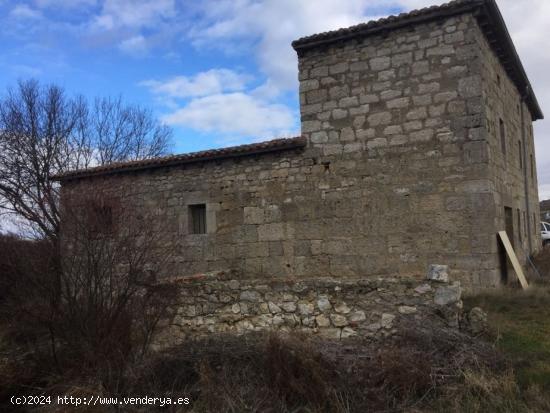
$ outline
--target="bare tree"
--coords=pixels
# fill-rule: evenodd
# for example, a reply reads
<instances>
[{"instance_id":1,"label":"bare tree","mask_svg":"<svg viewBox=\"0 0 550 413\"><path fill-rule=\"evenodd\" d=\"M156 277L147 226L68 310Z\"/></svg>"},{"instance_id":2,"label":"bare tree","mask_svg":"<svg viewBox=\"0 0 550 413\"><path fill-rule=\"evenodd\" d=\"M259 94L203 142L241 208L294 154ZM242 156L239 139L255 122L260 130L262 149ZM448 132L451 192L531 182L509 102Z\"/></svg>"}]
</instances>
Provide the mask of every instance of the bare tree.
<instances>
[{"instance_id":1,"label":"bare tree","mask_svg":"<svg viewBox=\"0 0 550 413\"><path fill-rule=\"evenodd\" d=\"M68 171L115 162L160 156L168 152L171 136L171 129L157 121L149 110L133 105L125 105L120 98L98 98L91 104L82 96L68 97L62 88L54 85L42 86L35 80L18 83L17 87L9 89L0 102L0 213L14 214L23 219L35 233L56 240L59 230L59 186L50 180L50 176Z\"/></svg>"},{"instance_id":2,"label":"bare tree","mask_svg":"<svg viewBox=\"0 0 550 413\"><path fill-rule=\"evenodd\" d=\"M19 337L19 342L33 354L49 354L53 365L60 372L77 369L82 373L95 375L107 388L119 385L127 368L140 362L149 351L159 329L159 322L170 315L177 296L177 290L171 285L157 281L157 275L163 275L169 266L167 261L178 246L169 241L165 223L155 215L138 209L98 190L92 194L71 193L64 196L62 206L63 217L60 248L54 248L52 243L45 240L20 240L8 237L0 237L0 259L0 286L7 287L0 295L0 319Z\"/></svg>"}]
</instances>

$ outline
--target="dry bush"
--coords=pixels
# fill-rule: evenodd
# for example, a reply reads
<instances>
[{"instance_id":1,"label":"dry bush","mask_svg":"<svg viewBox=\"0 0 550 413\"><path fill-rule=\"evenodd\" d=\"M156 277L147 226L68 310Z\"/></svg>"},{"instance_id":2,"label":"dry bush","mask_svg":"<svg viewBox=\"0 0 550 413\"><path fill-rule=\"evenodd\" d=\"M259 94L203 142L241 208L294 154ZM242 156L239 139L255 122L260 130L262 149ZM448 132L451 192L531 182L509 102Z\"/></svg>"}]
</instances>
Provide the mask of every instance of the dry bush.
<instances>
[{"instance_id":1,"label":"dry bush","mask_svg":"<svg viewBox=\"0 0 550 413\"><path fill-rule=\"evenodd\" d=\"M91 386L107 393L122 392L131 377L134 366L139 365L149 352L161 319L167 316L177 291L155 282L156 274L165 269L165 259L173 254L163 239L166 233L152 216L140 216L134 208L116 203L100 195L73 200L64 204L64 224L60 245L46 241L37 242L10 240L9 264L7 282L11 287L2 301L1 310L6 355L9 361L0 372L0 381L5 392L0 391L0 397L24 391L27 386L44 390L63 382L72 385ZM20 372L10 378L12 371Z\"/></svg>"},{"instance_id":2,"label":"dry bush","mask_svg":"<svg viewBox=\"0 0 550 413\"><path fill-rule=\"evenodd\" d=\"M294 412L298 411L319 412L367 412L400 411L426 408L450 386L460 386L464 381L464 371L486 369L496 372L506 372L506 365L492 347L460 333L448 331L431 332L425 328L415 328L393 341L378 343L357 340L342 342L297 335L253 334L241 337L221 336L186 342L179 346L165 351L147 362L133 389L135 393L155 393L164 392L191 397L194 412Z\"/></svg>"}]
</instances>

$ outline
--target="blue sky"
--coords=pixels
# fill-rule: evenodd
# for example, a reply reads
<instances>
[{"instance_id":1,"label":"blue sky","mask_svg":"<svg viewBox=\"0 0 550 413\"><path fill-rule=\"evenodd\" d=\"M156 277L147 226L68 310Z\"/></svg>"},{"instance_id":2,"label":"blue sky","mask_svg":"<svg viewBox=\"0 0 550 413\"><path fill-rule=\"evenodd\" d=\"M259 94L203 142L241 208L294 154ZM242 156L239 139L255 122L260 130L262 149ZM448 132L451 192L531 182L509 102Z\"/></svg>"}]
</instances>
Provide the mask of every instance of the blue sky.
<instances>
[{"instance_id":1,"label":"blue sky","mask_svg":"<svg viewBox=\"0 0 550 413\"><path fill-rule=\"evenodd\" d=\"M302 36L347 26L375 18L441 2L434 0L224 0L211 1L167 0L36 0L18 1L0 0L0 91L22 79L33 77L45 83L51 82L64 86L69 94L80 93L90 97L121 95L125 101L150 107L161 120L174 128L174 152L185 152L262 140L280 136L292 136L299 133L297 65L296 56L290 45L291 41ZM550 103L550 82L546 73L550 58L539 52L549 36L550 0L498 0L502 11L544 111L550 113L545 103ZM535 125L541 198L550 197L550 146L546 138L550 128L544 120Z\"/></svg>"},{"instance_id":2,"label":"blue sky","mask_svg":"<svg viewBox=\"0 0 550 413\"><path fill-rule=\"evenodd\" d=\"M206 2L163 0L50 0L0 1L0 40L2 47L0 57L0 90L15 84L17 80L32 77L46 83L52 82L63 86L71 94L81 93L90 97L101 95L122 95L125 101L149 106L165 122L169 123L175 130L174 151L183 152L268 139L279 136L292 136L299 133L296 56L289 43L300 36L357 23L366 15L379 15L401 10L399 3L370 7L361 1L352 1L344 7L333 1L320 2L270 1L224 1Z\"/></svg>"}]
</instances>

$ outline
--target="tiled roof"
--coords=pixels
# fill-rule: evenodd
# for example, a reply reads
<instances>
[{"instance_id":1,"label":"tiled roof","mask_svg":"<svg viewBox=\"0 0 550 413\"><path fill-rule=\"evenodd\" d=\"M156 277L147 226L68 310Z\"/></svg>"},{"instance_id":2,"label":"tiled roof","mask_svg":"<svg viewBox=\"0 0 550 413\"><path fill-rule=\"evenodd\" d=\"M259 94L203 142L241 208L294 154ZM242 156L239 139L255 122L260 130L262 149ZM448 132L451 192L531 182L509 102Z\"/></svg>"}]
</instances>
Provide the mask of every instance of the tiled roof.
<instances>
[{"instance_id":1,"label":"tiled roof","mask_svg":"<svg viewBox=\"0 0 550 413\"><path fill-rule=\"evenodd\" d=\"M302 137L293 137L295 138L278 139L256 143L218 149L207 150L198 152L161 157L153 158L142 160L115 163L91 168L72 171L56 175L51 177L52 180L62 181L71 179L75 179L93 176L104 175L170 166L245 156L305 147L307 141Z\"/></svg>"},{"instance_id":2,"label":"tiled roof","mask_svg":"<svg viewBox=\"0 0 550 413\"><path fill-rule=\"evenodd\" d=\"M454 15L470 11L478 7L484 3L484 0L455 0L438 6L432 6L375 20L353 26L306 36L292 42L292 46L297 51L317 46L323 44L356 37L370 35L381 31L385 31L416 23L419 20L424 21L430 18L437 19L444 15Z\"/></svg>"},{"instance_id":3,"label":"tiled roof","mask_svg":"<svg viewBox=\"0 0 550 413\"><path fill-rule=\"evenodd\" d=\"M455 0L438 6L433 6L376 20L342 29L312 35L296 40L291 44L300 56L306 51L321 46L356 38L363 38L401 28L466 13L473 13L476 17L491 46L520 92L524 95L534 120L543 119L543 114L533 91L525 71L495 0Z\"/></svg>"}]
</instances>

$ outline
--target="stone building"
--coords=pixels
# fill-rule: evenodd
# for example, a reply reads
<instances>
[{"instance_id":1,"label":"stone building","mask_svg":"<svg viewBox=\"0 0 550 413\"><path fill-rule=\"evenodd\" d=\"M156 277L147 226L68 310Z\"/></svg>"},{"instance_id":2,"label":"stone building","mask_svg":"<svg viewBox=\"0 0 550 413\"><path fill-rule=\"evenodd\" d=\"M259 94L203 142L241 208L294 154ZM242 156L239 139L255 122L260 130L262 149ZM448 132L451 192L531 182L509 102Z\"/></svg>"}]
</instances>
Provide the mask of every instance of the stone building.
<instances>
[{"instance_id":1,"label":"stone building","mask_svg":"<svg viewBox=\"0 0 550 413\"><path fill-rule=\"evenodd\" d=\"M71 172L55 177L62 182L63 194L103 191L140 210L155 211L157 218L169 224L171 239L180 245L171 260L180 275L230 269L246 277L313 278L318 277L423 276L430 263L447 264L452 278L471 289L497 286L507 278L506 262L498 245L497 231L507 229L522 262L540 248L538 195L532 123L543 116L495 0L460 0L343 29L302 38L292 44L299 58L301 137L142 161L130 162Z\"/></svg>"}]
</instances>

